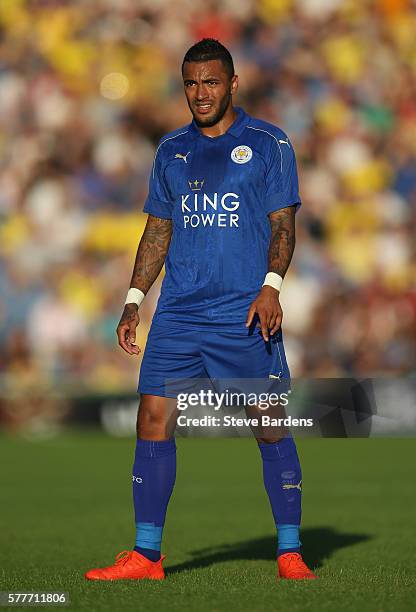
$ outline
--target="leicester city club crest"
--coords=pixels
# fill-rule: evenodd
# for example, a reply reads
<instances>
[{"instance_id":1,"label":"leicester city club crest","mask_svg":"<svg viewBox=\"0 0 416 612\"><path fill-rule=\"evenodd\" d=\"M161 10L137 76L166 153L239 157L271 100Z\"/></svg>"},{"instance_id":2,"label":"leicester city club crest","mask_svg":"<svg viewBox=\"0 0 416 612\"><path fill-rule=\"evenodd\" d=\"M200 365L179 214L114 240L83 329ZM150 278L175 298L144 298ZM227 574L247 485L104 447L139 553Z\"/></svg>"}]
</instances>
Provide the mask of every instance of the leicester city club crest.
<instances>
[{"instance_id":1,"label":"leicester city club crest","mask_svg":"<svg viewBox=\"0 0 416 612\"><path fill-rule=\"evenodd\" d=\"M239 145L232 150L231 154L231 158L235 163L240 164L245 164L251 160L253 154L252 150L249 146L243 145Z\"/></svg>"}]
</instances>

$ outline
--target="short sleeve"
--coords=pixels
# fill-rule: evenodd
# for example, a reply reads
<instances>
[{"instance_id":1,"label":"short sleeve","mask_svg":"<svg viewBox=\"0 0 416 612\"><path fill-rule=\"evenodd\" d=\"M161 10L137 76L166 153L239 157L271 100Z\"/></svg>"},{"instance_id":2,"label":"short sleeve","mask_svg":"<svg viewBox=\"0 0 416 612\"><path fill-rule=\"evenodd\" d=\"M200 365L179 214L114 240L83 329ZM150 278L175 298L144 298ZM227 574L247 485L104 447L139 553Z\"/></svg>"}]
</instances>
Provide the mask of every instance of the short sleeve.
<instances>
[{"instance_id":1,"label":"short sleeve","mask_svg":"<svg viewBox=\"0 0 416 612\"><path fill-rule=\"evenodd\" d=\"M301 201L299 191L298 178L295 154L292 146L288 138L283 139L276 136L274 145L271 150L270 160L266 177L266 192L265 205L267 214L292 205L296 205L297 209L301 206Z\"/></svg>"},{"instance_id":2,"label":"short sleeve","mask_svg":"<svg viewBox=\"0 0 416 612\"><path fill-rule=\"evenodd\" d=\"M163 168L163 159L160 150L162 142L157 149L150 176L149 183L149 191L143 211L159 218L168 219L172 219L172 203L166 183Z\"/></svg>"}]
</instances>

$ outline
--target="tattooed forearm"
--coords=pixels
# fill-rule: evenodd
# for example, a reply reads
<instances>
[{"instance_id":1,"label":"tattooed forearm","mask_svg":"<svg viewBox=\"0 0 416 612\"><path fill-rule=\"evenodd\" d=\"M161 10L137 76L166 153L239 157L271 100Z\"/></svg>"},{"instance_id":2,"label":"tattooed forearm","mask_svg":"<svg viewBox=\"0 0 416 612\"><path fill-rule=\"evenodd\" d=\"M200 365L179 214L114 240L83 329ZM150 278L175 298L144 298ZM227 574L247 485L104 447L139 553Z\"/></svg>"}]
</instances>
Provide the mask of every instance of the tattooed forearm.
<instances>
[{"instance_id":1,"label":"tattooed forearm","mask_svg":"<svg viewBox=\"0 0 416 612\"><path fill-rule=\"evenodd\" d=\"M130 286L138 288L145 294L146 294L158 276L163 266L169 246L172 233L172 221L159 218L149 215L145 230L139 244L137 252Z\"/></svg>"},{"instance_id":2,"label":"tattooed forearm","mask_svg":"<svg viewBox=\"0 0 416 612\"><path fill-rule=\"evenodd\" d=\"M268 271L277 273L283 278L289 266L295 247L295 207L291 206L269 214L271 229L271 237L268 260Z\"/></svg>"}]
</instances>

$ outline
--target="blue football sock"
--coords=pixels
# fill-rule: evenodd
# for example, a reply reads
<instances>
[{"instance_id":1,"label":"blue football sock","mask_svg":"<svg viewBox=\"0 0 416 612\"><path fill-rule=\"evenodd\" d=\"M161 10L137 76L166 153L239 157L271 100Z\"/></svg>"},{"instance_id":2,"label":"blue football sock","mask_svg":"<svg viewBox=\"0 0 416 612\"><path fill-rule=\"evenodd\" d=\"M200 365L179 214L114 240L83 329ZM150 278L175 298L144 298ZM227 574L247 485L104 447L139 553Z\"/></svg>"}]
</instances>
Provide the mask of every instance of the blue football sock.
<instances>
[{"instance_id":1,"label":"blue football sock","mask_svg":"<svg viewBox=\"0 0 416 612\"><path fill-rule=\"evenodd\" d=\"M264 483L270 502L274 519L278 532L278 555L287 552L299 552L300 547L299 530L301 519L301 493L302 477L300 465L295 443L290 433L286 438L274 443L258 443L263 461L263 473Z\"/></svg>"},{"instance_id":2,"label":"blue football sock","mask_svg":"<svg viewBox=\"0 0 416 612\"><path fill-rule=\"evenodd\" d=\"M299 525L283 524L277 524L278 541L278 545L277 556L285 553L292 552L300 552L300 547L301 543L299 539L299 531L300 527Z\"/></svg>"},{"instance_id":3,"label":"blue football sock","mask_svg":"<svg viewBox=\"0 0 416 612\"><path fill-rule=\"evenodd\" d=\"M173 490L176 474L176 446L174 438L164 441L137 440L132 481L136 528L136 545L133 549L152 561L160 560L161 541L168 503Z\"/></svg>"}]
</instances>

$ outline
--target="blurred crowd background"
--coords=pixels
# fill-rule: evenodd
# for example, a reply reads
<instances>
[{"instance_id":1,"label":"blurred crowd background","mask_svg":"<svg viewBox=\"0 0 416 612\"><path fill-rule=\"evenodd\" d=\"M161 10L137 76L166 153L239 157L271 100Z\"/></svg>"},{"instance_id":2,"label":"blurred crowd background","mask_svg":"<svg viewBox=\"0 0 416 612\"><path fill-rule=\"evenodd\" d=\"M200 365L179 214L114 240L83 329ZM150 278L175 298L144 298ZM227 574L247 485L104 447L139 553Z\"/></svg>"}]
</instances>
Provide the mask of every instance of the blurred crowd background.
<instances>
[{"instance_id":1,"label":"blurred crowd background","mask_svg":"<svg viewBox=\"0 0 416 612\"><path fill-rule=\"evenodd\" d=\"M117 347L115 332L129 284L135 252L147 216L142 213L156 143L163 134L189 122L190 117L182 89L180 66L186 49L205 35L217 38L231 50L241 82L236 103L255 116L279 125L289 134L297 154L303 208L297 218L297 247L283 292L285 342L293 376L405 375L415 368L416 295L415 291L416 157L416 9L411 0L177 0L84 0L56 1L2 0L0 8L0 373L3 399L20 397L34 409L44 394L135 392L139 362ZM161 278L144 303L138 341L143 349L160 287Z\"/></svg>"}]
</instances>

